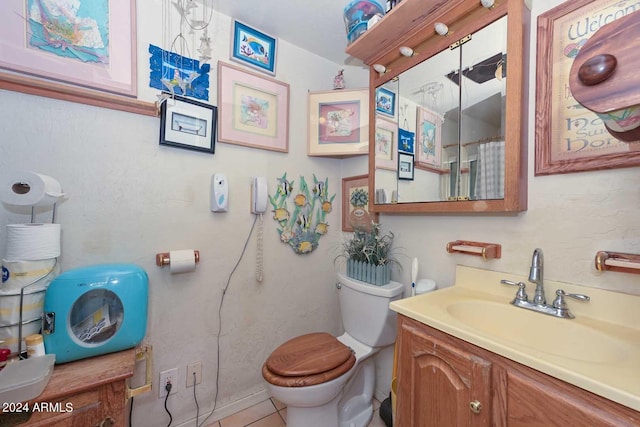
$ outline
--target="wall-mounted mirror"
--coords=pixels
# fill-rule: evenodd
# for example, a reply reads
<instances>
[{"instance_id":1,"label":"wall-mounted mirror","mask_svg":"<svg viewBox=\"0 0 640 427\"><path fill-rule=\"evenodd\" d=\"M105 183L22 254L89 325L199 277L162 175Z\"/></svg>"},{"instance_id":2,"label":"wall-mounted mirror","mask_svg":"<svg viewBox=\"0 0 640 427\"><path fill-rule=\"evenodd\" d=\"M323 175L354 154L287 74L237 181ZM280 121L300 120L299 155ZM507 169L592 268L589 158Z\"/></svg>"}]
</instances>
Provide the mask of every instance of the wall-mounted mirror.
<instances>
[{"instance_id":1,"label":"wall-mounted mirror","mask_svg":"<svg viewBox=\"0 0 640 427\"><path fill-rule=\"evenodd\" d=\"M499 199L504 198L504 132L506 84L507 15L490 25L468 36L455 47L442 51L377 88L376 100L384 100L395 96L394 114L388 114L380 105L376 105L376 161L375 180L378 197L376 203L399 203ZM402 179L397 163L390 161L397 154L391 150L397 143L397 153L405 152L414 155L414 168L413 179Z\"/></svg>"},{"instance_id":2,"label":"wall-mounted mirror","mask_svg":"<svg viewBox=\"0 0 640 427\"><path fill-rule=\"evenodd\" d=\"M388 73L380 74L372 70L372 115L375 128L371 135L369 170L374 194L372 210L379 212L498 212L521 211L526 209L526 95L525 63L528 59L524 33L529 20L529 11L521 0L508 0L489 10L481 7L478 2L461 2L469 5L468 15L451 18L451 11L446 12L455 30L446 36L434 35L433 24L422 29L422 41L415 44L415 56L431 51L421 59L391 55L405 40L400 39L397 44L371 61L388 61ZM420 34L412 34L412 41L420 40ZM434 22L443 16L432 16Z\"/></svg>"}]
</instances>

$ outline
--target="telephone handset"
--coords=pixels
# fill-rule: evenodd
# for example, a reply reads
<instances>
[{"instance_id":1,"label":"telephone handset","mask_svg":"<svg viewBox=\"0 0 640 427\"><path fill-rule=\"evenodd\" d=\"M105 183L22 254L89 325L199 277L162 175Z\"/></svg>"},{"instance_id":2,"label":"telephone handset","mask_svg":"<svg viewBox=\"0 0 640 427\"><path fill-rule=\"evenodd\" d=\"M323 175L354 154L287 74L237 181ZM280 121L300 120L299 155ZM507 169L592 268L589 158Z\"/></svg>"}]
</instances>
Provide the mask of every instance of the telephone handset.
<instances>
[{"instance_id":1,"label":"telephone handset","mask_svg":"<svg viewBox=\"0 0 640 427\"><path fill-rule=\"evenodd\" d=\"M267 182L265 177L254 177L252 181L251 190L251 213L258 214L266 212L268 204L268 193Z\"/></svg>"}]
</instances>

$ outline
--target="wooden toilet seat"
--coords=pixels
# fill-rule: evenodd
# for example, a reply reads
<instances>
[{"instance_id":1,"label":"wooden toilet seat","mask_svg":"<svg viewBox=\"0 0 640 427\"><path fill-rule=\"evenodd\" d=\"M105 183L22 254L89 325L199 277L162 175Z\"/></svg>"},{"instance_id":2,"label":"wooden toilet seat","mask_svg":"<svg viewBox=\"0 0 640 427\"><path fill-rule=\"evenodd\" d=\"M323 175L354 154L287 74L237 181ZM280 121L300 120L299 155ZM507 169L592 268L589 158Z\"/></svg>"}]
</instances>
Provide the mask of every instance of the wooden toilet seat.
<instances>
[{"instance_id":1,"label":"wooden toilet seat","mask_svg":"<svg viewBox=\"0 0 640 427\"><path fill-rule=\"evenodd\" d=\"M353 351L328 333L310 333L292 339L279 346L270 356L264 364L262 370L263 377L271 384L287 387L300 387L320 384L337 378L345 373L354 366L356 359Z\"/></svg>"}]
</instances>

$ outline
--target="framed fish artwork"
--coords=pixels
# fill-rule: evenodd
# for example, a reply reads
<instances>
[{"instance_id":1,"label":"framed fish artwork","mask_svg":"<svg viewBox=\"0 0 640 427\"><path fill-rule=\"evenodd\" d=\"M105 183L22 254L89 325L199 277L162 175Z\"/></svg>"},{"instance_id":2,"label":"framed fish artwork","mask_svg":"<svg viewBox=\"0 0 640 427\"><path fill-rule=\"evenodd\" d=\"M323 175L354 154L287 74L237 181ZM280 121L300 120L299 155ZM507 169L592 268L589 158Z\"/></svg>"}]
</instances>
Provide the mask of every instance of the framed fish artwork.
<instances>
[{"instance_id":1,"label":"framed fish artwork","mask_svg":"<svg viewBox=\"0 0 640 427\"><path fill-rule=\"evenodd\" d=\"M383 87L381 87L376 89L376 112L384 114L391 117L395 117L396 95L394 92Z\"/></svg>"},{"instance_id":2,"label":"framed fish artwork","mask_svg":"<svg viewBox=\"0 0 640 427\"><path fill-rule=\"evenodd\" d=\"M235 19L232 26L231 47L231 60L242 63L272 75L275 75L276 58L277 50L277 38L270 36L243 23Z\"/></svg>"},{"instance_id":3,"label":"framed fish artwork","mask_svg":"<svg viewBox=\"0 0 640 427\"><path fill-rule=\"evenodd\" d=\"M328 189L329 184L328 179L319 179L313 173L313 185L305 180L305 176L300 176L299 183L299 190L294 191L294 181L287 179L286 171L278 180L278 184L273 196L269 196L269 201L272 207L273 219L279 224L277 229L281 242L289 245L296 254L306 254L314 251L318 246L320 238L329 232L328 220L336 194L330 195Z\"/></svg>"}]
</instances>

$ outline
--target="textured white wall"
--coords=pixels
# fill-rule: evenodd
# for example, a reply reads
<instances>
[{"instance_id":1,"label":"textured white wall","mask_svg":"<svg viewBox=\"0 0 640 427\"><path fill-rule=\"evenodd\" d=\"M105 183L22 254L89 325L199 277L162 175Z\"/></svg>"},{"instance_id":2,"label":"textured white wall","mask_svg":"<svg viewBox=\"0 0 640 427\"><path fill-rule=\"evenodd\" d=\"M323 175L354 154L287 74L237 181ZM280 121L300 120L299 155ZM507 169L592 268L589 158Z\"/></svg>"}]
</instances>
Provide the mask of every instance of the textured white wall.
<instances>
[{"instance_id":1,"label":"textured white wall","mask_svg":"<svg viewBox=\"0 0 640 427\"><path fill-rule=\"evenodd\" d=\"M63 229L62 270L98 263L135 262L150 274L150 307L147 340L154 346L154 381L161 370L180 368L179 392L168 401L177 426L196 416L191 389L183 388L186 363L203 360L203 381L197 390L202 415L211 409L215 383L217 310L223 287L240 254L254 217L248 213L250 176L266 175L273 193L274 181L285 171L298 182L300 175L329 176L331 192L340 192L340 177L366 173L366 158L341 160L306 157L307 90L328 90L338 66L280 40L276 78L291 84L289 154L284 154L218 143L214 155L158 146L159 119L9 92L0 90L0 169L13 168L38 171L59 178L70 198L59 207L58 219ZM529 211L514 216L380 216L385 228L394 231L404 269L393 278L408 284L412 256L420 259L420 277L432 277L445 287L453 283L456 263L526 275L534 247L545 250L545 275L550 279L639 294L638 276L619 273L596 273L592 262L597 249L640 253L640 193L637 187L640 168L632 168L540 177L533 177L535 81L530 84L529 175ZM279 241L273 219L265 217L265 280L261 285L254 280L255 236L233 278L222 310L221 365L219 408L264 390L259 368L272 349L288 338L312 330L340 333L340 320L334 285L334 257L340 241L340 196L329 217L330 231L313 254L299 257ZM160 1L139 2L138 22L140 98L153 102L157 91L147 88L148 43L162 45ZM202 260L195 273L172 276L154 265L155 252L193 247L201 250ZM446 242L461 239L502 243L503 259L487 262L473 257L445 253ZM162 426L168 419L156 390L135 399L134 426ZM209 212L209 179L213 172L226 172L230 183L230 212L218 214ZM230 18L215 14L214 22L215 59L228 59ZM533 1L531 52L531 77L535 76L535 18L561 1ZM4 224L29 221L28 212L0 207L0 239L4 239ZM368 80L362 69L347 69L345 73L349 87L363 86ZM213 82L211 98L215 104L216 88Z\"/></svg>"},{"instance_id":2,"label":"textured white wall","mask_svg":"<svg viewBox=\"0 0 640 427\"><path fill-rule=\"evenodd\" d=\"M273 195L277 178L286 172L298 191L300 176L329 178L329 193L337 193L333 211L328 215L329 231L315 252L301 257L280 241L271 213L264 216L264 282L255 281L256 238L253 234L244 257L232 279L223 304L218 408L228 406L227 413L251 401L251 396L265 389L260 370L268 354L277 346L293 336L312 331L342 332L336 291L334 258L341 238L341 160L307 157L307 91L329 90L339 66L280 39L276 78L290 84L290 128L289 153L279 153L217 142L214 155L158 145L160 119L0 90L0 170L12 169L31 170L57 177L70 197L59 206L57 218L63 229L62 271L86 265L116 262L137 263L148 272L150 280L147 340L154 348L154 391L135 399L134 424L139 427L165 425L169 421L157 392L158 372L179 367L178 393L168 400L176 426L194 418L196 411L191 388L185 389L186 364L202 360L203 380L197 389L201 415L211 411L215 387L216 353L215 334L220 326L217 311L222 291L240 255L254 218L249 212L249 192L251 176L266 176ZM138 2L138 48L140 99L155 101L156 90L148 88L148 44L162 45L160 1ZM193 248L201 250L201 261L194 273L175 275L155 266L155 253L169 250ZM210 34L215 42L209 102L216 104L215 59L228 60L230 17L215 14ZM214 171L227 174L230 190L229 213L209 212L209 179ZM0 207L0 241L4 241L6 223L29 222L29 211ZM366 86L368 73L362 68L347 68L345 74L348 87ZM41 214L37 220L49 219L49 214Z\"/></svg>"}]
</instances>

